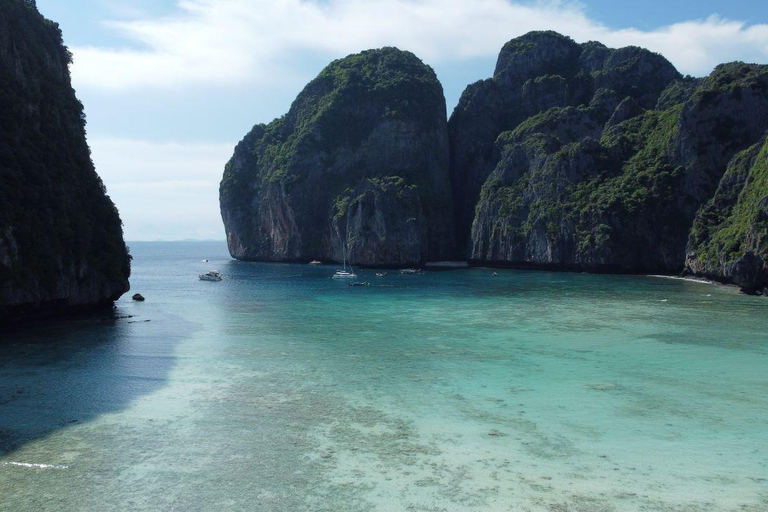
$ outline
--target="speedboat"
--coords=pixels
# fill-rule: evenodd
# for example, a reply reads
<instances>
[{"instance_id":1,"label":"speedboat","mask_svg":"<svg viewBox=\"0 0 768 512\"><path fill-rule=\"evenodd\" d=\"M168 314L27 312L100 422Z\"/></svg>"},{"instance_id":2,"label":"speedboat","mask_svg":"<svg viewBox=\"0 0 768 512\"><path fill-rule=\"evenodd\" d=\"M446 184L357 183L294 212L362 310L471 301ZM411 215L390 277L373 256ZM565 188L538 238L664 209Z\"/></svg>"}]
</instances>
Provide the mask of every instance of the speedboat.
<instances>
[{"instance_id":1,"label":"speedboat","mask_svg":"<svg viewBox=\"0 0 768 512\"><path fill-rule=\"evenodd\" d=\"M370 286L370 283L366 282L362 282L356 281L357 282L352 282L348 283L348 286L353 287L359 287L366 286Z\"/></svg>"},{"instance_id":2,"label":"speedboat","mask_svg":"<svg viewBox=\"0 0 768 512\"><path fill-rule=\"evenodd\" d=\"M221 281L222 279L221 274L217 271L215 269L204 274L201 274L198 276L200 280L207 281Z\"/></svg>"},{"instance_id":3,"label":"speedboat","mask_svg":"<svg viewBox=\"0 0 768 512\"><path fill-rule=\"evenodd\" d=\"M405 269L398 270L400 274L415 274L420 273L420 269L409 268L405 268Z\"/></svg>"},{"instance_id":4,"label":"speedboat","mask_svg":"<svg viewBox=\"0 0 768 512\"><path fill-rule=\"evenodd\" d=\"M322 262L318 260L313 260L308 264L313 265L322 265Z\"/></svg>"},{"instance_id":5,"label":"speedboat","mask_svg":"<svg viewBox=\"0 0 768 512\"><path fill-rule=\"evenodd\" d=\"M381 277L385 277L389 274L386 272L382 272L384 273L375 273L376 277L383 278Z\"/></svg>"}]
</instances>

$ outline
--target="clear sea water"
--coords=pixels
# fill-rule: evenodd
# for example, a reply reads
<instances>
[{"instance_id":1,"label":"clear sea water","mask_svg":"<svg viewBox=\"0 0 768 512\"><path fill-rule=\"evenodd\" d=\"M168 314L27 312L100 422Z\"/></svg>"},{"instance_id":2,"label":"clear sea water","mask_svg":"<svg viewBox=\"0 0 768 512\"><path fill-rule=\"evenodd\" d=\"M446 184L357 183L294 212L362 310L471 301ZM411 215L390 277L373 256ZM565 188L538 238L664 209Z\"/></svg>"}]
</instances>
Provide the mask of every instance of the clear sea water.
<instances>
[{"instance_id":1,"label":"clear sea water","mask_svg":"<svg viewBox=\"0 0 768 512\"><path fill-rule=\"evenodd\" d=\"M238 262L230 259L223 243L133 243L132 292L117 303L119 319L80 319L0 334L0 510L7 511L570 511L768 511L768 300L718 286L660 278L555 273L476 269L376 278L372 270L359 273L375 286L355 289L329 278L335 268ZM226 277L221 283L200 282L196 274L216 268ZM129 300L136 291L146 296L144 304Z\"/></svg>"}]
</instances>

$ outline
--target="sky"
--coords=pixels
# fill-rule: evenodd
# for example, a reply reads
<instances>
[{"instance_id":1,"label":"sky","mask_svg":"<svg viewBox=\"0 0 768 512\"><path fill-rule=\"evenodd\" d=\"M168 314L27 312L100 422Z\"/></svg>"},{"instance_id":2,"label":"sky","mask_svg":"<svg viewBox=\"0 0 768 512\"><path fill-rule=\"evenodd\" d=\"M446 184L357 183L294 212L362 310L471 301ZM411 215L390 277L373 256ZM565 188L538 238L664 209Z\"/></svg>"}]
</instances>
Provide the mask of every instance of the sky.
<instances>
[{"instance_id":1,"label":"sky","mask_svg":"<svg viewBox=\"0 0 768 512\"><path fill-rule=\"evenodd\" d=\"M225 235L218 207L218 182L237 142L257 123L268 122L286 112L297 93L332 60L366 49L390 45L413 52L434 69L444 87L449 115L467 84L491 76L500 47L508 40L532 30L556 30L580 42L598 40L612 47L638 45L663 54L684 74L706 76L718 63L739 60L768 64L768 2L753 0L652 0L621 2L613 0L551 1L517 0L66 0L37 0L38 10L60 25L66 43L74 55L72 82L86 110L88 138L94 162L123 218L126 240L224 239Z\"/></svg>"}]
</instances>

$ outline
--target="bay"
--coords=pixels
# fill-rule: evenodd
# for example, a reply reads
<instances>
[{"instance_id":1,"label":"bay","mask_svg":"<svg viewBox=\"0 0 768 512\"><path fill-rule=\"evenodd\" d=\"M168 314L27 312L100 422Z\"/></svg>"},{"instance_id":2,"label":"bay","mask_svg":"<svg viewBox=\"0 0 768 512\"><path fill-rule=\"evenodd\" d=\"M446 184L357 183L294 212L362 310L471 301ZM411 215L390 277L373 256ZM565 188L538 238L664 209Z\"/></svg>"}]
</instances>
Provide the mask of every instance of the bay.
<instances>
[{"instance_id":1,"label":"bay","mask_svg":"<svg viewBox=\"0 0 768 512\"><path fill-rule=\"evenodd\" d=\"M44 510L489 511L717 511L768 510L768 302L764 298L743 296L731 288L671 279L502 270L469 269L378 278L368 269L357 273L372 286L355 288L329 278L337 267L237 262L229 258L223 242L131 243L134 259L131 293L117 302L117 318L77 319L2 333L0 348L0 511ZM220 282L199 282L197 274L217 268L225 278ZM129 300L138 291L148 299L142 303Z\"/></svg>"}]
</instances>

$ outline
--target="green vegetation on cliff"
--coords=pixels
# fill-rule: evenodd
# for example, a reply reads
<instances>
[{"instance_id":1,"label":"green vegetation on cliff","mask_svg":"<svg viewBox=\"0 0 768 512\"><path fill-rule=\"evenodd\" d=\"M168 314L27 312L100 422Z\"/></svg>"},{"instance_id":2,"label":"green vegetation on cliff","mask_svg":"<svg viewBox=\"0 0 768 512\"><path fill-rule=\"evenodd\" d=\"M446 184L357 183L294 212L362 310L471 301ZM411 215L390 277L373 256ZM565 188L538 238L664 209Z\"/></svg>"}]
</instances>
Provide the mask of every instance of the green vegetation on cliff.
<instances>
[{"instance_id":1,"label":"green vegetation on cliff","mask_svg":"<svg viewBox=\"0 0 768 512\"><path fill-rule=\"evenodd\" d=\"M768 141L764 139L759 143L740 153L731 162L714 197L702 207L693 226L689 242L688 266L693 272L710 277L726 276L745 288L753 291L768 286Z\"/></svg>"},{"instance_id":2,"label":"green vegetation on cliff","mask_svg":"<svg viewBox=\"0 0 768 512\"><path fill-rule=\"evenodd\" d=\"M652 111L627 121L605 132L599 142L604 158L594 177L579 186L574 196L574 207L584 220L609 215L620 222L632 222L635 213L646 208L654 208L658 205L673 200L676 187L685 170L671 163L669 156L674 151L674 140L677 133L681 107L677 106L665 111ZM618 153L619 158L610 158Z\"/></svg>"},{"instance_id":3,"label":"green vegetation on cliff","mask_svg":"<svg viewBox=\"0 0 768 512\"><path fill-rule=\"evenodd\" d=\"M751 194L742 207L731 205L727 212L710 205L692 231L699 260L686 259L686 245L699 209L730 180L725 170L730 159L759 140L768 127L768 66L734 63L721 65L706 79L683 78L662 57L635 47L613 50L596 43L578 44L554 33L533 33L508 43L501 52L492 88L472 84L451 120L454 187L464 187L465 206L471 187L481 185L473 210L469 257L476 261L604 271L680 273L686 265L691 271L741 283L760 278L762 225L760 219L765 189L757 179L729 194ZM521 98L516 111L518 117L494 118L485 109L492 104L497 112L516 104L501 98ZM505 124L490 151L481 137L488 137ZM718 271L705 266L701 260L711 262L717 252ZM750 277L732 277L748 267Z\"/></svg>"},{"instance_id":4,"label":"green vegetation on cliff","mask_svg":"<svg viewBox=\"0 0 768 512\"><path fill-rule=\"evenodd\" d=\"M449 122L451 165L458 240L462 246L466 239L468 255L471 259L508 261L513 251L520 257L528 258L516 242L499 244L481 242L482 247L498 254L478 254L473 248L477 241L469 227L476 225L478 208L484 202L480 195L484 184L504 157L504 140L513 140L523 145L538 144L545 154L556 153L564 145L576 143L586 135L600 140L602 128L610 121L615 124L656 106L660 96L669 83L683 79L670 63L660 55L635 47L612 49L597 42L579 44L565 36L550 31L530 33L508 42L501 50L493 77L469 86L463 95ZM517 233L519 229L514 227L504 232ZM546 209L551 199L544 199L542 203ZM553 225L557 220L548 220L546 224Z\"/></svg>"},{"instance_id":5,"label":"green vegetation on cliff","mask_svg":"<svg viewBox=\"0 0 768 512\"><path fill-rule=\"evenodd\" d=\"M392 48L384 48L360 53L332 62L297 97L288 114L267 125L258 125L260 137L251 141L259 155L259 162L266 163L256 171L260 180L266 183L290 184L305 177L307 168L295 165L294 157L310 147L331 157L339 147L356 147L363 143L383 120L407 120L421 116L424 129L439 128L439 121L431 113L445 108L434 93L436 86L442 91L431 68L426 66L412 54ZM356 106L375 107L368 111L355 112ZM226 188L231 172L224 176L224 191L229 192ZM361 176L366 174L366 169L357 169ZM421 181L423 177L415 173L414 179Z\"/></svg>"},{"instance_id":6,"label":"green vegetation on cliff","mask_svg":"<svg viewBox=\"0 0 768 512\"><path fill-rule=\"evenodd\" d=\"M381 199L406 187L419 197L408 208L422 208L428 233L419 252L437 257L448 254L452 248L451 209L445 105L442 89L433 71L412 54L392 47L363 52L332 62L299 94L286 115L267 125L259 125L240 143L226 168L220 189L222 211L232 255L239 258L288 261L310 259L340 259L343 245L361 237L352 232L367 224L363 220L352 226L350 214L359 205L348 193L363 187L359 194L371 194L367 187L387 178L387 185L374 194L371 213L388 227L379 232L382 246L398 246L399 224L406 221L381 208L401 209L405 205ZM371 262L366 248L347 251L357 263L385 264L376 258ZM399 260L396 252L388 252L394 264L413 261L410 248L406 259Z\"/></svg>"}]
</instances>

